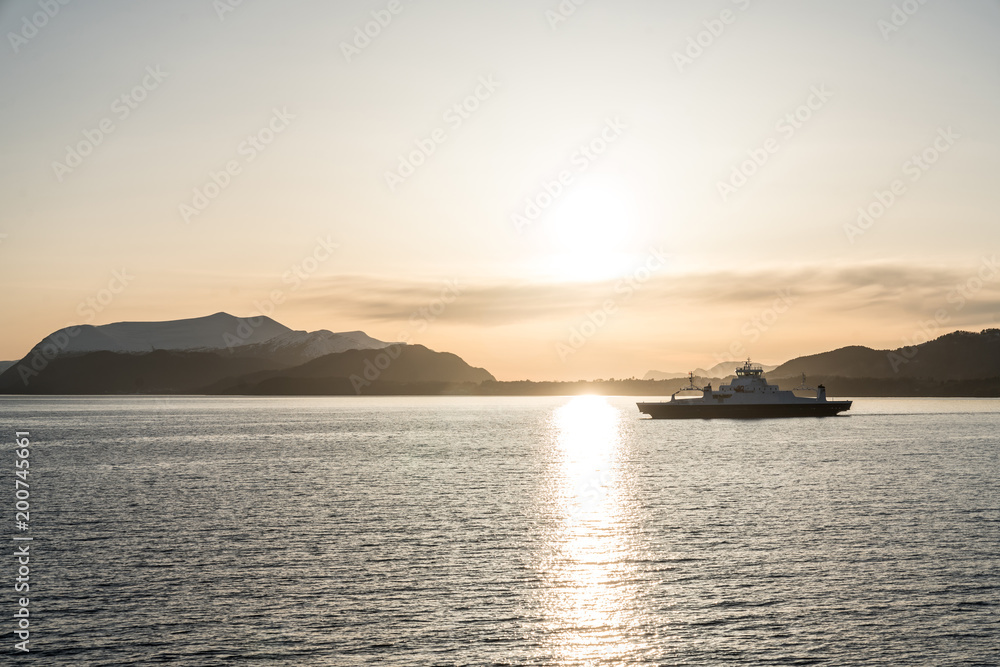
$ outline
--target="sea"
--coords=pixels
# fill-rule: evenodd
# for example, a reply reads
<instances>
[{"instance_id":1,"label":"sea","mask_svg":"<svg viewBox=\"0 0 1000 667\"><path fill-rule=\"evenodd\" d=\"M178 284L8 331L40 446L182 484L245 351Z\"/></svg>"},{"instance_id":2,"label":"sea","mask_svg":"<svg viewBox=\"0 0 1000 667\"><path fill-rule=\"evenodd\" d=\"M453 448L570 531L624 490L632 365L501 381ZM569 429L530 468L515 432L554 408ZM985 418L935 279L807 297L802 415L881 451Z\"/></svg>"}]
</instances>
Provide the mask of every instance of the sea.
<instances>
[{"instance_id":1,"label":"sea","mask_svg":"<svg viewBox=\"0 0 1000 667\"><path fill-rule=\"evenodd\" d=\"M638 413L635 397L235 397L0 397L0 478L4 541L0 607L0 664L93 665L998 665L1000 655L1000 399L857 399L848 415L822 419L651 421Z\"/></svg>"}]
</instances>

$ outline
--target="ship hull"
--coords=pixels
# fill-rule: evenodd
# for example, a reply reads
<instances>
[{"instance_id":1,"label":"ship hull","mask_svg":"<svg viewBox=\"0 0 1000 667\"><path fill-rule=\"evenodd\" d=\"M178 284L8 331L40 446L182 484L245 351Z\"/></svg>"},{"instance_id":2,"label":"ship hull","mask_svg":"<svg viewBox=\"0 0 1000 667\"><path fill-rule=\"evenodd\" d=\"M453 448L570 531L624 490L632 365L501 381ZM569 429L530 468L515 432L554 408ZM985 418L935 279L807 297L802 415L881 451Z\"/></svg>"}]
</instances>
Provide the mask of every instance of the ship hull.
<instances>
[{"instance_id":1,"label":"ship hull","mask_svg":"<svg viewBox=\"0 0 1000 667\"><path fill-rule=\"evenodd\" d=\"M818 417L833 416L850 409L852 401L828 401L812 403L777 404L732 404L728 405L700 404L691 401L637 403L640 412L649 415L654 419L711 419L715 418L736 419L784 418L799 417Z\"/></svg>"}]
</instances>

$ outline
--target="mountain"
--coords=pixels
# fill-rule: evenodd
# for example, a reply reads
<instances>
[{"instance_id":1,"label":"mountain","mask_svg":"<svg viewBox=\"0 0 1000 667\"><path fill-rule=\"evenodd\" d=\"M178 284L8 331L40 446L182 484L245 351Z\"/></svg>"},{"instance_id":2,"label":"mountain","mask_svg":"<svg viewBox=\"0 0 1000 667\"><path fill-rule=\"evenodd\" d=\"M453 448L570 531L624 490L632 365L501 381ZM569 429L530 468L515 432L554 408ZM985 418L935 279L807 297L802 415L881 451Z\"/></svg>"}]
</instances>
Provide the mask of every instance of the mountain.
<instances>
[{"instance_id":1,"label":"mountain","mask_svg":"<svg viewBox=\"0 0 1000 667\"><path fill-rule=\"evenodd\" d=\"M106 325L70 327L54 332L34 346L23 359L0 369L0 393L63 394L151 393L383 393L420 391L435 393L457 385L495 380L486 370L472 367L454 354L432 351L422 346L385 343L358 331L336 333L326 330L311 332L295 331L267 317L238 318L223 312L205 317L163 322L124 322Z\"/></svg>"},{"instance_id":2,"label":"mountain","mask_svg":"<svg viewBox=\"0 0 1000 667\"><path fill-rule=\"evenodd\" d=\"M379 350L393 344L374 339L361 331L336 333L326 330L320 330L314 332L290 331L278 335L264 342L233 347L228 350L233 355L238 356L267 358L278 362L285 366L295 366L326 355L354 349Z\"/></svg>"},{"instance_id":3,"label":"mountain","mask_svg":"<svg viewBox=\"0 0 1000 667\"><path fill-rule=\"evenodd\" d=\"M769 374L775 378L805 376L815 378L862 378L879 379L920 378L941 381L975 380L1000 377L1000 329L986 329L979 333L957 331L915 346L890 350L877 350L860 346L850 346L819 354L796 358L781 365Z\"/></svg>"},{"instance_id":4,"label":"mountain","mask_svg":"<svg viewBox=\"0 0 1000 667\"><path fill-rule=\"evenodd\" d=\"M102 351L60 356L48 361L44 367L27 375L13 368L0 375L0 393L29 394L209 393L216 394L338 394L383 393L439 393L448 386L496 380L486 370L472 367L454 354L432 351L422 345L397 345L377 350L349 350L324 356L291 368L280 367L273 359L237 356L220 351L157 350L149 353L129 353ZM423 383L424 391L414 391L411 386Z\"/></svg>"},{"instance_id":5,"label":"mountain","mask_svg":"<svg viewBox=\"0 0 1000 667\"><path fill-rule=\"evenodd\" d=\"M255 373L220 383L206 390L211 393L293 394L354 393L380 393L379 386L391 385L397 388L402 385L425 383L444 385L496 381L485 369L472 367L456 355L445 352L437 352L420 345L395 344L381 350L350 350L321 357L296 367Z\"/></svg>"},{"instance_id":6,"label":"mountain","mask_svg":"<svg viewBox=\"0 0 1000 667\"><path fill-rule=\"evenodd\" d=\"M728 361L719 363L707 370L700 368L695 369L693 373L695 377L706 378L724 378L735 374L735 369L743 365L744 361ZM676 373L651 370L642 378L645 380L668 380L688 377L688 373ZM778 367L776 366L761 365L766 373Z\"/></svg>"},{"instance_id":7,"label":"mountain","mask_svg":"<svg viewBox=\"0 0 1000 667\"><path fill-rule=\"evenodd\" d=\"M326 330L311 332L294 330L268 317L240 318L221 312L204 317L158 322L122 322L99 326L81 325L63 328L45 337L19 362L0 362L0 375L13 364L30 365L37 371L53 358L101 351L123 353L145 353L157 350L186 351L226 351L230 357L251 357L270 360L273 366L294 366L325 355L352 349L381 349L391 344L373 338L361 331L337 333Z\"/></svg>"},{"instance_id":8,"label":"mountain","mask_svg":"<svg viewBox=\"0 0 1000 667\"><path fill-rule=\"evenodd\" d=\"M261 343L293 330L267 317L251 318L238 318L222 311L205 317L157 322L121 322L98 326L83 325L61 329L48 336L35 347L51 344L62 354L69 354L99 351L124 352L149 352L155 350L212 350L247 344Z\"/></svg>"},{"instance_id":9,"label":"mountain","mask_svg":"<svg viewBox=\"0 0 1000 667\"><path fill-rule=\"evenodd\" d=\"M275 364L265 359L233 357L214 351L157 350L149 353L135 353L100 351L59 356L50 360L38 370L28 366L21 369L11 368L0 375L0 393L13 394L116 394L199 393L202 388L234 376L275 368Z\"/></svg>"}]
</instances>

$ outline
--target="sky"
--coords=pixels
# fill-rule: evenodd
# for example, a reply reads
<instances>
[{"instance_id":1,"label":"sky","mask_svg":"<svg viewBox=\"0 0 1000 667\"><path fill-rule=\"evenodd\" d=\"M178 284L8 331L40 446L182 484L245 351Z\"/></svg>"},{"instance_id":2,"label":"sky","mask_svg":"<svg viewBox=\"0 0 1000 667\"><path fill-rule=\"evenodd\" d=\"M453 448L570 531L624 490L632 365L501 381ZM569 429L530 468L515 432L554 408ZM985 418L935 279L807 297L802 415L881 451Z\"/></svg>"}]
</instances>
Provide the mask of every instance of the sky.
<instances>
[{"instance_id":1,"label":"sky","mask_svg":"<svg viewBox=\"0 0 1000 667\"><path fill-rule=\"evenodd\" d=\"M164 3L0 1L0 225L0 359L18 359L47 334L68 325L179 319L225 311L238 316L266 314L294 329L352 331L452 352L506 380L566 380L641 376L651 369L680 372L746 356L767 364L854 344L889 350L950 332L1000 326L1000 122L1000 1L847 0L840 2L725 0L702 2L510 0L505 2L189 0Z\"/></svg>"}]
</instances>

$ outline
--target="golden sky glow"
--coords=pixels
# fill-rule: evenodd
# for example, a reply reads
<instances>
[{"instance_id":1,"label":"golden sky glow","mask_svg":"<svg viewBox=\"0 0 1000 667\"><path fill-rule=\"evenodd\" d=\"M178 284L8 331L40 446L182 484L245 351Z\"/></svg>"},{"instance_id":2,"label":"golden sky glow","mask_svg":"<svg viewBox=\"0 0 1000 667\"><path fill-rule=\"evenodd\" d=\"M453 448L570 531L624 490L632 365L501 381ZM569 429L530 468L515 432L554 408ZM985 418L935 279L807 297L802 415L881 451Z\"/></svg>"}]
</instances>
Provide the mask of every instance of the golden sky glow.
<instances>
[{"instance_id":1,"label":"golden sky glow","mask_svg":"<svg viewBox=\"0 0 1000 667\"><path fill-rule=\"evenodd\" d=\"M961 328L977 330L1000 322L1000 190L995 185L1000 166L1000 3L983 0L954 3L734 1L687 3L589 1L564 16L558 2L300 2L184 0L159 4L114 2L69 3L38 19L38 2L0 3L0 119L0 310L0 359L18 359L44 335L69 324L196 317L222 311L245 317L263 311L294 329L362 330L382 340L404 340L454 352L502 379L565 379L640 376L651 368L679 371L749 354L765 364L850 344L891 347Z\"/></svg>"}]
</instances>

